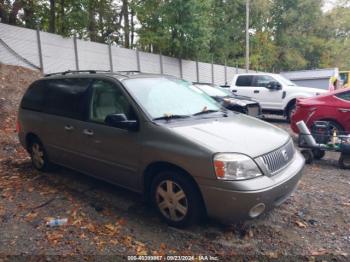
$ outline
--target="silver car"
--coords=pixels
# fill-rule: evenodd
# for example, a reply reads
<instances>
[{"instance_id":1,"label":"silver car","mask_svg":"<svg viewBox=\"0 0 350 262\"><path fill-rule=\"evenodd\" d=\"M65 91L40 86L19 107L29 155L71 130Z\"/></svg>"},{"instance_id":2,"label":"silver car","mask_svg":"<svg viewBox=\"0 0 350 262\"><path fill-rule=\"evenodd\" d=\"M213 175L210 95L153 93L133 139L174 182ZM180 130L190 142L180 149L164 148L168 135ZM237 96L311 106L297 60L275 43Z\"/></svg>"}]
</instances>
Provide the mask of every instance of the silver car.
<instances>
[{"instance_id":1,"label":"silver car","mask_svg":"<svg viewBox=\"0 0 350 262\"><path fill-rule=\"evenodd\" d=\"M295 189L302 174L304 159L295 148L288 133L267 123L240 113L227 111L211 98L190 83L170 76L135 73L111 73L94 71L60 73L47 76L31 84L23 97L19 111L18 120L19 137L22 144L30 153L34 167L45 172L53 164L61 165L129 189L141 193L154 204L162 218L172 226L184 226L195 222L204 215L217 219L225 223L231 223L256 217L284 202Z\"/></svg>"}]
</instances>

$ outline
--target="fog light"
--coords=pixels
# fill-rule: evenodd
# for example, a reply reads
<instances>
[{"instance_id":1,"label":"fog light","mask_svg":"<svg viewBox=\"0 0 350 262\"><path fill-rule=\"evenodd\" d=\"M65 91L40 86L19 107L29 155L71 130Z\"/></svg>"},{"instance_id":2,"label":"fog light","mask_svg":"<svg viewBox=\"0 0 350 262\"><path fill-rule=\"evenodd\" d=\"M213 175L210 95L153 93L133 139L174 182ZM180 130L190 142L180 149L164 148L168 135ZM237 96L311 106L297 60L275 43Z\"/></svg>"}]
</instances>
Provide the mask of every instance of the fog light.
<instances>
[{"instance_id":1,"label":"fog light","mask_svg":"<svg viewBox=\"0 0 350 262\"><path fill-rule=\"evenodd\" d=\"M251 208L249 212L249 216L252 218L256 218L257 217L263 213L265 209L265 205L264 203L260 203Z\"/></svg>"}]
</instances>

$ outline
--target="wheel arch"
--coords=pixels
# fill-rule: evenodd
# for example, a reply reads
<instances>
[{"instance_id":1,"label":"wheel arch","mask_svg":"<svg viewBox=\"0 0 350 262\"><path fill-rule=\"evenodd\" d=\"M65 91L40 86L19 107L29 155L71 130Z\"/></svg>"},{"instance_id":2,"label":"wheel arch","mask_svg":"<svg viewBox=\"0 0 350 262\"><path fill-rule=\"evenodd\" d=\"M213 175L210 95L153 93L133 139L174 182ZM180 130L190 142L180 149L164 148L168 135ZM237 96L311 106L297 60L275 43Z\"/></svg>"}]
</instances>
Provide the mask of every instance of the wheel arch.
<instances>
[{"instance_id":1,"label":"wheel arch","mask_svg":"<svg viewBox=\"0 0 350 262\"><path fill-rule=\"evenodd\" d=\"M30 132L26 134L25 139L25 146L28 152L31 141L34 141L32 140L36 139L40 141L39 137L34 133L32 132Z\"/></svg>"},{"instance_id":2,"label":"wheel arch","mask_svg":"<svg viewBox=\"0 0 350 262\"><path fill-rule=\"evenodd\" d=\"M293 104L297 104L296 103L297 98L292 98L292 100L291 98L285 107L284 111L285 113L286 115L288 111L291 105L292 107Z\"/></svg>"},{"instance_id":3,"label":"wheel arch","mask_svg":"<svg viewBox=\"0 0 350 262\"><path fill-rule=\"evenodd\" d=\"M314 121L314 122L317 121L327 121L332 122L336 124L340 127L343 129L341 130L345 130L344 126L335 119L331 118L321 118L319 119Z\"/></svg>"},{"instance_id":4,"label":"wheel arch","mask_svg":"<svg viewBox=\"0 0 350 262\"><path fill-rule=\"evenodd\" d=\"M182 175L188 179L194 187L199 195L200 198L206 213L206 208L204 200L200 189L197 183L193 177L191 176L189 172L179 166L175 164L163 161L158 161L156 162L150 163L145 169L143 173L143 191L145 199L148 201L150 200L150 194L152 182L155 177L158 173L162 171L169 170L177 171Z\"/></svg>"}]
</instances>

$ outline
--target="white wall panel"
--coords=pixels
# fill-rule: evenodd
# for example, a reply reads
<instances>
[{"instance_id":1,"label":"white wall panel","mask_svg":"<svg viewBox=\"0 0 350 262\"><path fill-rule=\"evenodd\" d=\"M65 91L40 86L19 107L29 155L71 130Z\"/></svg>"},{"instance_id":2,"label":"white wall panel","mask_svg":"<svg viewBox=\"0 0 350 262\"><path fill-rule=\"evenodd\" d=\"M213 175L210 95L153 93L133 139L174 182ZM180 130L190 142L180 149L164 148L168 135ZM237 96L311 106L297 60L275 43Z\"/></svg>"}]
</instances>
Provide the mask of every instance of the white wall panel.
<instances>
[{"instance_id":1,"label":"white wall panel","mask_svg":"<svg viewBox=\"0 0 350 262\"><path fill-rule=\"evenodd\" d=\"M163 66L164 74L172 75L178 77L180 77L180 70L179 59L166 56L163 56Z\"/></svg>"},{"instance_id":2,"label":"white wall panel","mask_svg":"<svg viewBox=\"0 0 350 262\"><path fill-rule=\"evenodd\" d=\"M211 64L207 63L198 62L199 74L199 82L207 83L211 83L212 81L211 68Z\"/></svg>"},{"instance_id":3,"label":"white wall panel","mask_svg":"<svg viewBox=\"0 0 350 262\"><path fill-rule=\"evenodd\" d=\"M214 83L217 85L224 85L225 83L225 67L221 65L214 65Z\"/></svg>"},{"instance_id":4,"label":"white wall panel","mask_svg":"<svg viewBox=\"0 0 350 262\"><path fill-rule=\"evenodd\" d=\"M110 70L108 45L99 43L81 40L77 40L77 44L79 63L79 69L82 70Z\"/></svg>"},{"instance_id":5,"label":"white wall panel","mask_svg":"<svg viewBox=\"0 0 350 262\"><path fill-rule=\"evenodd\" d=\"M134 50L123 48L112 46L113 67L114 71L123 71L138 70L137 62L137 58L136 51Z\"/></svg>"},{"instance_id":6,"label":"white wall panel","mask_svg":"<svg viewBox=\"0 0 350 262\"><path fill-rule=\"evenodd\" d=\"M39 67L40 66L38 52L37 38L36 31L34 30L18 27L0 23L0 38L12 49L17 53L35 65ZM16 65L20 63L17 58L7 51L7 52L4 51L0 53L0 61L6 61L10 64ZM23 66L31 67L24 63ZM7 58L4 57L7 56Z\"/></svg>"},{"instance_id":7,"label":"white wall panel","mask_svg":"<svg viewBox=\"0 0 350 262\"><path fill-rule=\"evenodd\" d=\"M58 35L53 34L44 32L41 32L40 35L41 39L42 51L43 59L44 73L48 73L64 71L69 70L76 70L75 64L75 60L73 39L69 38L64 38Z\"/></svg>"},{"instance_id":8,"label":"white wall panel","mask_svg":"<svg viewBox=\"0 0 350 262\"><path fill-rule=\"evenodd\" d=\"M160 58L158 54L147 53L143 52L139 52L140 62L141 71L143 72L150 73L154 73L158 74L161 72L160 69Z\"/></svg>"},{"instance_id":9,"label":"white wall panel","mask_svg":"<svg viewBox=\"0 0 350 262\"><path fill-rule=\"evenodd\" d=\"M187 60L182 60L182 64L183 76L184 79L192 82L196 82L197 81L196 68L196 62Z\"/></svg>"}]
</instances>

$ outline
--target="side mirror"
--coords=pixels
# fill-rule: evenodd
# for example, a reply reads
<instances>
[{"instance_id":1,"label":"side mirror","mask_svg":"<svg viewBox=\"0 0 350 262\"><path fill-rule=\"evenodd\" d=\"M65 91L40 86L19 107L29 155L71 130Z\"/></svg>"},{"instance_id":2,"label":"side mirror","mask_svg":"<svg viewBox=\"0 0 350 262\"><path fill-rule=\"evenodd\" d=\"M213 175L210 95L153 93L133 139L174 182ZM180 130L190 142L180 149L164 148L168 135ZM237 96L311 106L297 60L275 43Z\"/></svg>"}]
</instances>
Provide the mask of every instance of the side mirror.
<instances>
[{"instance_id":1,"label":"side mirror","mask_svg":"<svg viewBox=\"0 0 350 262\"><path fill-rule=\"evenodd\" d=\"M137 131L138 129L138 122L135 120L128 120L125 114L109 114L105 119L105 124L107 124L109 126L115 127L117 128L124 129L132 131Z\"/></svg>"},{"instance_id":2,"label":"side mirror","mask_svg":"<svg viewBox=\"0 0 350 262\"><path fill-rule=\"evenodd\" d=\"M275 81L273 81L269 82L266 86L266 88L267 88L272 91L277 90L281 90L282 88L281 84Z\"/></svg>"}]
</instances>

